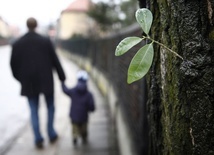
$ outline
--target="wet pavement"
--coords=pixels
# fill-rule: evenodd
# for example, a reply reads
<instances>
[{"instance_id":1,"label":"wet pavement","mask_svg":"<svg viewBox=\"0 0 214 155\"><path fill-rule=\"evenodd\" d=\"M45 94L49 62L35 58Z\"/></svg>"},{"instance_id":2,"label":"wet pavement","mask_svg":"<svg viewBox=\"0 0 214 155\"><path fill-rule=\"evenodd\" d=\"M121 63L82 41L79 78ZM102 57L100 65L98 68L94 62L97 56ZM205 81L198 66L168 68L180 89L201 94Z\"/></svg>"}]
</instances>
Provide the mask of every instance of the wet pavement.
<instances>
[{"instance_id":1,"label":"wet pavement","mask_svg":"<svg viewBox=\"0 0 214 155\"><path fill-rule=\"evenodd\" d=\"M0 155L8 148L15 138L27 123L29 116L28 105L26 104L26 100L23 96L22 98L19 93L20 87L19 83L14 79L11 72L9 63L10 55L10 46L0 46L0 72L1 70L0 79Z\"/></svg>"},{"instance_id":2,"label":"wet pavement","mask_svg":"<svg viewBox=\"0 0 214 155\"><path fill-rule=\"evenodd\" d=\"M0 132L0 155L72 155L118 155L117 147L115 147L111 139L112 134L111 133L110 118L107 104L94 83L90 78L89 81L89 89L94 95L96 106L96 111L90 114L89 127L89 135L87 144L82 144L80 139L75 147L72 142L71 127L70 121L68 115L70 103L70 99L62 92L61 85L56 74L55 75L55 104L56 108L55 119L55 127L59 135L58 141L54 144L49 143L47 136L46 128L47 114L43 96L40 97L41 104L40 105L40 118L41 130L45 140L44 148L40 150L35 148L33 141L33 136L29 119L29 111L27 102L25 98L19 96L20 85L13 79L9 66L10 47L0 47L0 68L2 73L4 73L3 77L1 73L0 85L1 83L0 94ZM66 84L71 87L75 85L76 81L76 73L79 69L78 67L59 53L57 54L60 55L60 60L67 76ZM4 69L5 72L2 71Z\"/></svg>"}]
</instances>

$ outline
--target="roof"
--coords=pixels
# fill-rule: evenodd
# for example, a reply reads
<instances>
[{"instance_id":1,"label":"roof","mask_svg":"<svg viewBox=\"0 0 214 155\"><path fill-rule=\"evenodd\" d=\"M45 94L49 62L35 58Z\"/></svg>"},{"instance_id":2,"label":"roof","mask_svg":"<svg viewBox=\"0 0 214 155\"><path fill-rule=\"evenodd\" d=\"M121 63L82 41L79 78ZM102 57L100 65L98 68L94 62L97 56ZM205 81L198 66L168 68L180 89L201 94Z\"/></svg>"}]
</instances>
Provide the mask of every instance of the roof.
<instances>
[{"instance_id":1,"label":"roof","mask_svg":"<svg viewBox=\"0 0 214 155\"><path fill-rule=\"evenodd\" d=\"M91 5L91 1L89 0L76 0L73 2L64 10L61 12L66 12L79 11L84 12L88 11Z\"/></svg>"}]
</instances>

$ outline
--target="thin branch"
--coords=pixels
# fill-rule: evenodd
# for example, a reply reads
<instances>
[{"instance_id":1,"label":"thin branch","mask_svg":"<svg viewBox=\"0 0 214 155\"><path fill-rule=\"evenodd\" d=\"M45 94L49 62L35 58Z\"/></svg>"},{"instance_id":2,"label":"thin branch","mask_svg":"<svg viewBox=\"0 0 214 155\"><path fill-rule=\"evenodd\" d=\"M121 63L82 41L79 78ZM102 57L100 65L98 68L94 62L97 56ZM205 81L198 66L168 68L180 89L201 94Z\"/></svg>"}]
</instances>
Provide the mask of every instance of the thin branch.
<instances>
[{"instance_id":1,"label":"thin branch","mask_svg":"<svg viewBox=\"0 0 214 155\"><path fill-rule=\"evenodd\" d=\"M174 54L181 59L184 60L182 56L181 56L177 53L169 48L163 44L153 39L148 36L144 36L141 38L146 39L152 40L151 41L156 43L163 47Z\"/></svg>"}]
</instances>

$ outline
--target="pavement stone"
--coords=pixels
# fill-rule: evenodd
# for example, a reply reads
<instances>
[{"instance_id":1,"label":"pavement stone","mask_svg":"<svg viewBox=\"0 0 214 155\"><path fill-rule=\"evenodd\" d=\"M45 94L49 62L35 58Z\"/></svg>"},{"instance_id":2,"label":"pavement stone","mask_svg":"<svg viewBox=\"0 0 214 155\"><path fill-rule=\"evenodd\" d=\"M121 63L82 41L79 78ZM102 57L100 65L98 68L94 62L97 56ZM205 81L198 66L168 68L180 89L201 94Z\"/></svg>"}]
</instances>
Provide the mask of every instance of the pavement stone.
<instances>
[{"instance_id":1,"label":"pavement stone","mask_svg":"<svg viewBox=\"0 0 214 155\"><path fill-rule=\"evenodd\" d=\"M47 137L46 128L46 117L47 119L46 108L43 95L40 98L41 102L40 107L40 118L41 130L43 135L45 139L45 144L43 149L41 150L36 149L33 142L33 136L30 123L29 121L22 131L13 143L8 151L3 154L6 155L66 155L114 155L118 155L117 149L114 145L113 147L110 139L111 135L110 119L109 114L108 107L104 99L99 91L96 86L90 78L89 83L88 89L94 94L96 105L96 111L90 114L88 127L89 131L88 143L84 145L79 140L77 145L75 147L72 143L71 126L70 121L68 116L70 103L70 99L62 92L61 85L56 74L55 75L54 79L55 81L55 104L56 108L55 119L55 128L59 135L58 141L54 144L50 144ZM60 60L65 71L67 78L66 83L69 87L76 85L76 74L79 68L69 60L63 57L59 52Z\"/></svg>"}]
</instances>

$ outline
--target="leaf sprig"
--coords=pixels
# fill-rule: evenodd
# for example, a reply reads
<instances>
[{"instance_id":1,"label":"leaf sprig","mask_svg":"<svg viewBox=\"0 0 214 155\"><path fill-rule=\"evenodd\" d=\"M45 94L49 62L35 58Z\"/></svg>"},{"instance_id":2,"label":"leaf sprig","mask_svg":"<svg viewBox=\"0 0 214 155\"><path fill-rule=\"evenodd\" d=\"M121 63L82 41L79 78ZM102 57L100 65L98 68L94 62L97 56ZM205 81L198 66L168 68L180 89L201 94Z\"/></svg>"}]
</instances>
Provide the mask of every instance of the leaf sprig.
<instances>
[{"instance_id":1,"label":"leaf sprig","mask_svg":"<svg viewBox=\"0 0 214 155\"><path fill-rule=\"evenodd\" d=\"M150 31L153 20L153 16L150 10L146 8L141 8L143 9L138 9L135 14L136 19L139 24L146 35L147 36L142 36L142 38L133 36L134 37L128 37L124 39L117 45L115 53L116 56L120 56L124 54L134 46L136 45L145 39L147 39L151 41L151 43L145 45L137 51L137 52L132 59L128 69L128 74L127 83L132 83L142 78L146 75L150 68L152 64L154 56L154 52L153 43L157 43L158 44L177 56L178 57L183 60L183 58L178 54L161 43L157 41L156 41L149 36L149 31Z\"/></svg>"}]
</instances>

